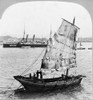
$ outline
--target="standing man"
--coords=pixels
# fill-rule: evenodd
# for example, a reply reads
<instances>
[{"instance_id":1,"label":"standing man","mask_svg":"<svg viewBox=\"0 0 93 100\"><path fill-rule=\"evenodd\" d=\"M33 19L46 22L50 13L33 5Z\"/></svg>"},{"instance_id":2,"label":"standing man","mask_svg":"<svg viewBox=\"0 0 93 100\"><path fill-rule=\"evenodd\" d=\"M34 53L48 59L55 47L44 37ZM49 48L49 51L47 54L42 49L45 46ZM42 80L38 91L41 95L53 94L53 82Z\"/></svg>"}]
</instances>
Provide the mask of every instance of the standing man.
<instances>
[{"instance_id":1,"label":"standing man","mask_svg":"<svg viewBox=\"0 0 93 100\"><path fill-rule=\"evenodd\" d=\"M57 72L60 66L59 61L60 60L57 60L55 64L55 68Z\"/></svg>"}]
</instances>

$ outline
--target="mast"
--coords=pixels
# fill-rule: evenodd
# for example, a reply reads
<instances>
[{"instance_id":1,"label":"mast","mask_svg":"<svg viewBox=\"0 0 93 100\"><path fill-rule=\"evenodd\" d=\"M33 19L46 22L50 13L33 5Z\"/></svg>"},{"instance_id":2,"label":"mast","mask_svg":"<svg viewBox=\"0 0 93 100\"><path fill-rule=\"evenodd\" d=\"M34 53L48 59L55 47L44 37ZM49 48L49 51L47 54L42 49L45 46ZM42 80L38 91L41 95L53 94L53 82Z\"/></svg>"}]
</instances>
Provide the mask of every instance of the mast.
<instances>
[{"instance_id":1,"label":"mast","mask_svg":"<svg viewBox=\"0 0 93 100\"><path fill-rule=\"evenodd\" d=\"M22 39L24 42L25 34L25 24L24 26L24 30L23 39Z\"/></svg>"},{"instance_id":2,"label":"mast","mask_svg":"<svg viewBox=\"0 0 93 100\"><path fill-rule=\"evenodd\" d=\"M73 25L75 25L75 16L73 20Z\"/></svg>"},{"instance_id":3,"label":"mast","mask_svg":"<svg viewBox=\"0 0 93 100\"><path fill-rule=\"evenodd\" d=\"M52 45L52 30L50 26L50 36L49 41Z\"/></svg>"},{"instance_id":4,"label":"mast","mask_svg":"<svg viewBox=\"0 0 93 100\"><path fill-rule=\"evenodd\" d=\"M23 37L19 43L23 42L24 43L25 31L25 24L24 27Z\"/></svg>"},{"instance_id":5,"label":"mast","mask_svg":"<svg viewBox=\"0 0 93 100\"><path fill-rule=\"evenodd\" d=\"M68 76L69 70L67 67L66 74L66 78ZM75 24L75 18L74 16L72 25L74 26ZM74 39L74 43L76 39L75 40L76 34L75 32ZM70 63L70 58L69 60L69 65ZM68 36L70 32L70 31L69 31ZM70 29L71 30L72 26Z\"/></svg>"},{"instance_id":6,"label":"mast","mask_svg":"<svg viewBox=\"0 0 93 100\"><path fill-rule=\"evenodd\" d=\"M53 38L51 37L52 33L52 29L50 25L50 38Z\"/></svg>"},{"instance_id":7,"label":"mast","mask_svg":"<svg viewBox=\"0 0 93 100\"><path fill-rule=\"evenodd\" d=\"M25 25L24 23L24 28L23 37L21 41L22 42L24 43L25 35Z\"/></svg>"},{"instance_id":8,"label":"mast","mask_svg":"<svg viewBox=\"0 0 93 100\"><path fill-rule=\"evenodd\" d=\"M68 75L68 73L69 69L67 67L66 74L66 78Z\"/></svg>"}]
</instances>

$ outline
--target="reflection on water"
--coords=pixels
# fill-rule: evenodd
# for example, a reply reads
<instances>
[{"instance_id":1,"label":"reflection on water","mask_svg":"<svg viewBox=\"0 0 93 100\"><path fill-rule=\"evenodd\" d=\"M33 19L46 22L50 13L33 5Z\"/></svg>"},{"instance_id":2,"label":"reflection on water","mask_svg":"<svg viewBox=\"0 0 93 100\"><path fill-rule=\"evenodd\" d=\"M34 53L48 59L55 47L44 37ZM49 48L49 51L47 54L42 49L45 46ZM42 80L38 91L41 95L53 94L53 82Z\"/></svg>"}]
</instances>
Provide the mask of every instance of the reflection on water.
<instances>
[{"instance_id":1,"label":"reflection on water","mask_svg":"<svg viewBox=\"0 0 93 100\"><path fill-rule=\"evenodd\" d=\"M77 92L81 93L79 92L83 91L83 87L81 85L74 87L70 87L64 90L59 89L61 90L52 91L42 92L44 93L40 92L42 93L36 92L32 93L34 92L29 92L25 90L24 91L22 87L20 90L16 90L14 96L19 98L22 99L42 99L46 98L44 99L50 98L56 95L60 95L58 96L63 95L64 96L65 95L71 98L76 98L75 93L79 93Z\"/></svg>"},{"instance_id":2,"label":"reflection on water","mask_svg":"<svg viewBox=\"0 0 93 100\"><path fill-rule=\"evenodd\" d=\"M7 99L11 99L11 100L15 99L19 99L19 100L23 99L27 99L34 100L32 99L41 100L47 100L47 99L51 100L52 97L52 99L55 98L55 100L62 100L63 97L64 99L65 100L66 97L66 100L70 100L70 98L72 98L76 100L78 99L77 94L80 93L78 94L83 93L81 92L85 89L80 85L79 86L66 88L65 90L60 90L62 89L54 91L40 92L42 93L38 92L29 92L25 90L22 88L21 88L17 90L7 90L0 92L0 94L3 94L7 96Z\"/></svg>"}]
</instances>

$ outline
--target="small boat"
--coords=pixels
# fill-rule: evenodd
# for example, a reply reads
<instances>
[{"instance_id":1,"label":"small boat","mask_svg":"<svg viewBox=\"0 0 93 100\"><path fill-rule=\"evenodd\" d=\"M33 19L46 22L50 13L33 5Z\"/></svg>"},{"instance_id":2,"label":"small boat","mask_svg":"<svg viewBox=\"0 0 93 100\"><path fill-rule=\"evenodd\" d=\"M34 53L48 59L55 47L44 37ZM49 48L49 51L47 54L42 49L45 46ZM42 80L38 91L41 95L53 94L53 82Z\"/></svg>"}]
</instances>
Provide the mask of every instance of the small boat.
<instances>
[{"instance_id":1,"label":"small boat","mask_svg":"<svg viewBox=\"0 0 93 100\"><path fill-rule=\"evenodd\" d=\"M68 87L72 86L72 87L80 84L82 79L83 79L84 75L74 75L69 74L70 69L77 67L76 58L76 36L78 32L79 29L80 28L75 25L75 18L74 18L72 23L64 19L63 19L62 23L59 28L57 32L56 32L52 37L50 33L50 38L49 38L47 47L44 52L43 58L38 58L36 59L41 59L41 64L40 69L36 70L37 71L33 73L29 73L28 76L23 74L14 76L15 79L21 83L27 91L36 92L36 91L39 92L54 90L60 89L64 89ZM23 72L26 72L28 68ZM41 52L40 56L42 54ZM35 61L34 63L36 63Z\"/></svg>"},{"instance_id":2,"label":"small boat","mask_svg":"<svg viewBox=\"0 0 93 100\"><path fill-rule=\"evenodd\" d=\"M82 46L83 46L81 42L80 41L80 46L76 49L79 50L85 50L84 46L83 48Z\"/></svg>"},{"instance_id":3,"label":"small boat","mask_svg":"<svg viewBox=\"0 0 93 100\"><path fill-rule=\"evenodd\" d=\"M77 48L77 50L84 50L86 49L82 47L78 47L80 48Z\"/></svg>"},{"instance_id":4,"label":"small boat","mask_svg":"<svg viewBox=\"0 0 93 100\"><path fill-rule=\"evenodd\" d=\"M91 47L89 48L88 49L88 50L92 50L92 47Z\"/></svg>"}]
</instances>

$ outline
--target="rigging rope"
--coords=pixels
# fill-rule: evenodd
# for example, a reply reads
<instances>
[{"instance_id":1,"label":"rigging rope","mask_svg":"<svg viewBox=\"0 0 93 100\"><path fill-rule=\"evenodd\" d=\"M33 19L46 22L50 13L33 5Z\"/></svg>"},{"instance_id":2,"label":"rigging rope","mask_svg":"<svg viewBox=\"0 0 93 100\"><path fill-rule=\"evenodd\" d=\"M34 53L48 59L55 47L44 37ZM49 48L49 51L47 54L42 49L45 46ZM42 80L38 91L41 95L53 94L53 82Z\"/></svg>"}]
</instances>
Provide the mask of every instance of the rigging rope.
<instances>
[{"instance_id":1,"label":"rigging rope","mask_svg":"<svg viewBox=\"0 0 93 100\"><path fill-rule=\"evenodd\" d=\"M37 58L31 65L33 66L34 64L38 59L41 55L43 53L44 49L43 49L39 56ZM28 71L31 66L29 66L21 75ZM12 81L11 86L13 86L15 80L13 80L13 83ZM9 89L12 90L12 87L9 86ZM21 85L16 89L18 89L23 85ZM10 94L13 95L13 94L14 93Z\"/></svg>"},{"instance_id":2,"label":"rigging rope","mask_svg":"<svg viewBox=\"0 0 93 100\"><path fill-rule=\"evenodd\" d=\"M33 66L36 61L38 61L39 58L45 49L42 50L42 51L35 61L23 72L20 74L22 75L27 72L30 68L32 66Z\"/></svg>"},{"instance_id":3,"label":"rigging rope","mask_svg":"<svg viewBox=\"0 0 93 100\"><path fill-rule=\"evenodd\" d=\"M37 62L37 64L36 62L34 66L38 65L40 62ZM28 74L30 73L23 75L25 76L30 75Z\"/></svg>"}]
</instances>

